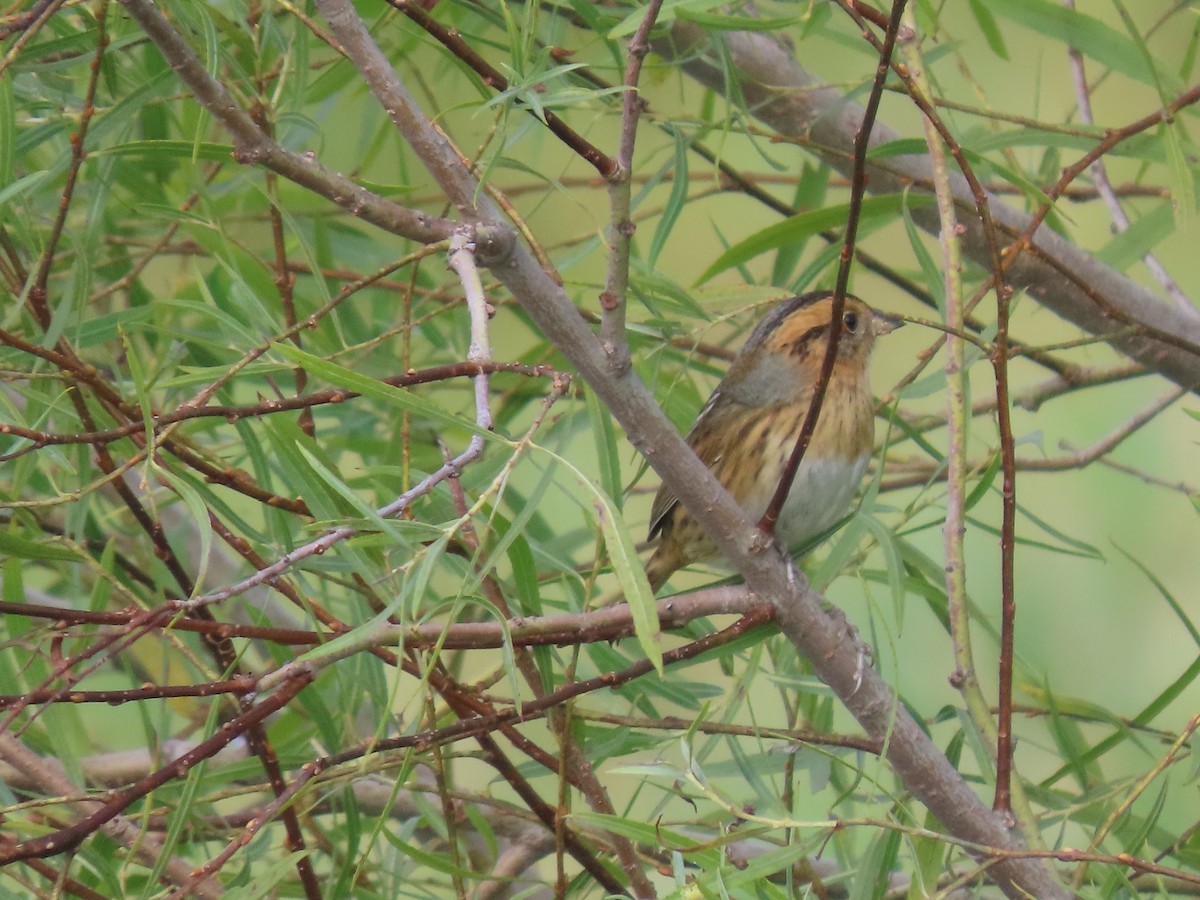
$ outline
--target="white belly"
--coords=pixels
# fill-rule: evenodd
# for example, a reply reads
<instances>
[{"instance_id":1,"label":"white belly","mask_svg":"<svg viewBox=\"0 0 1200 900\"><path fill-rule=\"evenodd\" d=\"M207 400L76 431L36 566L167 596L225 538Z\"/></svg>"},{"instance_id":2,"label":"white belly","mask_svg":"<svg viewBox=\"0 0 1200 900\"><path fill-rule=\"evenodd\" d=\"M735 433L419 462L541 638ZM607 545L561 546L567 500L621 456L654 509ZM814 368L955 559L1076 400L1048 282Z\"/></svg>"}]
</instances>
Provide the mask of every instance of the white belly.
<instances>
[{"instance_id":1,"label":"white belly","mask_svg":"<svg viewBox=\"0 0 1200 900\"><path fill-rule=\"evenodd\" d=\"M868 457L864 456L852 462L828 459L813 460L805 459L802 463L784 504L777 527L777 539L782 546L795 549L834 525L846 514L867 466ZM763 512L768 501L763 502Z\"/></svg>"}]
</instances>

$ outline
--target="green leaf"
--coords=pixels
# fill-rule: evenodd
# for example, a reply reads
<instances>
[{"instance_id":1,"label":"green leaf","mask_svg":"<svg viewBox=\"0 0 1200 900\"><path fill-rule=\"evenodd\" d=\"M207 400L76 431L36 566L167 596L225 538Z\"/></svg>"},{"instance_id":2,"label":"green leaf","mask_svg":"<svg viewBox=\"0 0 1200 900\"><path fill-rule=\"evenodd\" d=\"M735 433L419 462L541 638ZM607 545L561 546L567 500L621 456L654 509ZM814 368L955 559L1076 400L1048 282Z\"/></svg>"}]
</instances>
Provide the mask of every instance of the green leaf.
<instances>
[{"instance_id":1,"label":"green leaf","mask_svg":"<svg viewBox=\"0 0 1200 900\"><path fill-rule=\"evenodd\" d=\"M1114 70L1145 84L1156 86L1159 78L1170 93L1179 93L1183 84L1171 73L1157 72L1147 66L1147 62L1134 43L1125 35L1089 15L1050 0L1006 0L1006 2L989 4L989 9L1043 38L1049 38L1071 47L1103 66Z\"/></svg>"},{"instance_id":2,"label":"green leaf","mask_svg":"<svg viewBox=\"0 0 1200 900\"><path fill-rule=\"evenodd\" d=\"M709 870L718 866L722 856L720 848L708 845L698 845L695 836L689 832L673 830L657 821L649 822L630 817L576 810L570 813L567 819L571 822L586 825L624 837L646 846L661 848L689 848L688 859L702 869ZM679 769L663 766L652 766L641 772L634 773L675 780L680 777ZM746 836L739 829L735 835L728 838L741 840Z\"/></svg>"},{"instance_id":3,"label":"green leaf","mask_svg":"<svg viewBox=\"0 0 1200 900\"><path fill-rule=\"evenodd\" d=\"M964 512L970 511L989 491L1002 467L1002 454L995 452L987 468L980 477L978 481L971 490L964 502Z\"/></svg>"},{"instance_id":4,"label":"green leaf","mask_svg":"<svg viewBox=\"0 0 1200 900\"><path fill-rule=\"evenodd\" d=\"M1179 620L1194 642L1200 647L1200 631L1190 617L1184 607L1149 566L1144 564L1125 549L1117 545L1116 549L1132 563L1146 577Z\"/></svg>"},{"instance_id":5,"label":"green leaf","mask_svg":"<svg viewBox=\"0 0 1200 900\"><path fill-rule=\"evenodd\" d=\"M942 269L934 259L913 221L909 206L906 202L902 208L903 220L910 247L919 262L926 288L937 302L939 310L944 318L946 314L945 295L945 280ZM905 197L909 196L906 190Z\"/></svg>"},{"instance_id":6,"label":"green leaf","mask_svg":"<svg viewBox=\"0 0 1200 900\"><path fill-rule=\"evenodd\" d=\"M275 343L273 350L310 373L372 399L424 416L442 424L466 429L472 433L494 440L504 440L496 434L478 426L472 421L447 411L440 406L407 389L393 387L368 376L362 375L345 366L326 360L302 350L289 343Z\"/></svg>"},{"instance_id":7,"label":"green leaf","mask_svg":"<svg viewBox=\"0 0 1200 900\"><path fill-rule=\"evenodd\" d=\"M644 653L662 675L661 629L654 597L647 580L629 529L617 507L602 489L570 461L542 447L537 447L571 472L592 499L592 511L601 531L612 568L631 613L637 639Z\"/></svg>"},{"instance_id":8,"label":"green leaf","mask_svg":"<svg viewBox=\"0 0 1200 900\"><path fill-rule=\"evenodd\" d=\"M9 185L13 182L14 166L14 136L16 132L16 115L13 103L12 78L0 78L0 185Z\"/></svg>"},{"instance_id":9,"label":"green leaf","mask_svg":"<svg viewBox=\"0 0 1200 900\"><path fill-rule=\"evenodd\" d=\"M89 157L119 156L149 159L181 159L195 161L203 160L228 163L232 162L233 145L205 142L171 140L149 140L123 143L89 152Z\"/></svg>"},{"instance_id":10,"label":"green leaf","mask_svg":"<svg viewBox=\"0 0 1200 900\"><path fill-rule=\"evenodd\" d=\"M686 204L689 186L688 163L689 143L679 129L674 130L675 145L674 164L672 169L673 175L669 197L656 227L647 256L646 267L651 270L655 268L658 257Z\"/></svg>"},{"instance_id":11,"label":"green leaf","mask_svg":"<svg viewBox=\"0 0 1200 900\"><path fill-rule=\"evenodd\" d=\"M778 30L789 27L801 21L799 17L773 18L713 14L681 7L676 10L676 18L697 23L707 29L716 30L759 32Z\"/></svg>"},{"instance_id":12,"label":"green leaf","mask_svg":"<svg viewBox=\"0 0 1200 900\"><path fill-rule=\"evenodd\" d=\"M1166 149L1170 177L1172 204L1177 228L1181 230L1189 230L1196 211L1197 199L1194 167L1185 151L1180 137L1179 128L1169 123L1164 123L1161 131Z\"/></svg>"},{"instance_id":13,"label":"green leaf","mask_svg":"<svg viewBox=\"0 0 1200 900\"><path fill-rule=\"evenodd\" d=\"M853 884L850 894L851 900L881 900L886 895L889 884L888 878L895 864L902 839L901 833L894 829L882 828L877 830L855 872Z\"/></svg>"},{"instance_id":14,"label":"green leaf","mask_svg":"<svg viewBox=\"0 0 1200 900\"><path fill-rule=\"evenodd\" d=\"M1057 700L1047 684L1045 690L1049 709L1051 713L1049 730L1059 749L1060 756L1067 761L1067 765L1074 774L1080 788L1087 790L1103 780L1103 774L1088 754L1090 743L1083 734L1078 724L1062 715Z\"/></svg>"},{"instance_id":15,"label":"green leaf","mask_svg":"<svg viewBox=\"0 0 1200 900\"><path fill-rule=\"evenodd\" d=\"M12 558L38 560L50 562L63 561L80 561L80 555L74 550L56 543L34 542L0 531L0 554Z\"/></svg>"},{"instance_id":16,"label":"green leaf","mask_svg":"<svg viewBox=\"0 0 1200 900\"><path fill-rule=\"evenodd\" d=\"M743 264L759 255L793 242L805 239L826 230L844 225L849 211L849 204L839 204L796 215L761 230L730 247L697 278L696 285L702 284L724 270ZM881 219L899 214L906 203L911 207L933 205L933 197L916 195L906 198L900 193L867 198L863 201L860 218L860 227L869 224L882 224Z\"/></svg>"},{"instance_id":17,"label":"green leaf","mask_svg":"<svg viewBox=\"0 0 1200 900\"><path fill-rule=\"evenodd\" d=\"M600 485L619 510L622 508L624 494L620 462L621 451L618 445L612 414L604 405L590 388L585 387L583 391L594 438L600 472Z\"/></svg>"},{"instance_id":18,"label":"green leaf","mask_svg":"<svg viewBox=\"0 0 1200 900\"><path fill-rule=\"evenodd\" d=\"M703 14L705 11L724 4L724 0L667 0L662 5L655 22L655 28L661 28L674 20L683 6L695 14ZM635 5L632 11L619 23L608 31L607 38L611 41L632 36L642 24L646 15L646 7Z\"/></svg>"},{"instance_id":19,"label":"green leaf","mask_svg":"<svg viewBox=\"0 0 1200 900\"><path fill-rule=\"evenodd\" d=\"M38 170L24 176L4 186L0 191L0 212L14 200L28 193L34 192L52 174L46 170Z\"/></svg>"},{"instance_id":20,"label":"green leaf","mask_svg":"<svg viewBox=\"0 0 1200 900\"><path fill-rule=\"evenodd\" d=\"M188 476L173 472L162 466L156 466L157 470L169 483L183 501L198 535L198 554L196 558L196 574L194 578L193 596L203 593L203 588L211 557L213 531L208 507L201 495L199 488L193 484Z\"/></svg>"},{"instance_id":21,"label":"green leaf","mask_svg":"<svg viewBox=\"0 0 1200 900\"><path fill-rule=\"evenodd\" d=\"M886 577L898 625L902 627L904 620L904 602L906 594L905 585L906 578L901 554L892 530L872 515L865 515L860 517L865 527L875 538L884 556L886 567Z\"/></svg>"},{"instance_id":22,"label":"green leaf","mask_svg":"<svg viewBox=\"0 0 1200 900\"><path fill-rule=\"evenodd\" d=\"M1128 229L1116 235L1095 254L1101 260L1119 271L1124 271L1151 252L1174 232L1181 216L1188 215L1181 207L1181 202L1174 192L1175 203L1159 204L1147 213L1131 223Z\"/></svg>"},{"instance_id":23,"label":"green leaf","mask_svg":"<svg viewBox=\"0 0 1200 900\"><path fill-rule=\"evenodd\" d=\"M989 46L996 55L1006 61L1010 58L1002 36L989 7L981 0L969 0L969 6L974 17Z\"/></svg>"}]
</instances>

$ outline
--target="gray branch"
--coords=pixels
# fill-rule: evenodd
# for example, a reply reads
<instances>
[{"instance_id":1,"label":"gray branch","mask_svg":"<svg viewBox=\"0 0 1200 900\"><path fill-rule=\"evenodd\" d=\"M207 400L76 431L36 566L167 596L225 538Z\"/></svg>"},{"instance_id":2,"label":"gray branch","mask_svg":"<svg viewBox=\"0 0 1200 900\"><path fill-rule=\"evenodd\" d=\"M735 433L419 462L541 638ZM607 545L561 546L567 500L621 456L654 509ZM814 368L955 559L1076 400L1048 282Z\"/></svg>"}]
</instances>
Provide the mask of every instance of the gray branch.
<instances>
[{"instance_id":1,"label":"gray branch","mask_svg":"<svg viewBox=\"0 0 1200 900\"><path fill-rule=\"evenodd\" d=\"M1036 232L1030 248L1020 253L1007 269L1008 283L1023 289L1049 309L1094 335L1113 334L1135 323L1141 333L1114 335L1110 342L1122 352L1192 392L1200 388L1200 319L1165 301L1067 241L1043 224ZM862 108L800 67L786 47L768 34L741 32L711 32L679 19L668 37L657 41L654 50L667 58L678 60L692 77L721 94L739 94L751 114L781 134L798 139L830 166L847 176L851 175L853 138L862 120ZM876 194L907 191L932 197L932 165L925 155L906 155L868 161L868 190ZM965 254L982 265L991 268L987 243L967 181L957 172L950 183L965 231L961 238ZM1013 240L1026 230L1032 218L992 195L988 204L1002 239ZM912 208L912 217L923 229L936 236L939 226L937 208L932 205ZM896 140L900 134L877 121L872 134L873 147ZM730 65L726 65L708 50L713 41L723 41ZM730 84L730 71L740 79Z\"/></svg>"},{"instance_id":2,"label":"gray branch","mask_svg":"<svg viewBox=\"0 0 1200 900\"><path fill-rule=\"evenodd\" d=\"M1057 900L1071 896L1042 861L1020 857L1021 845L989 810L909 714L889 687L866 663L860 643L844 621L825 613L820 595L810 589L791 561L780 554L746 517L667 420L647 387L629 369L614 371L600 343L563 290L523 244L513 241L511 254L490 257L493 273L522 305L546 337L566 355L625 429L629 439L694 515L758 596L772 599L783 633L810 661L870 736L885 743L887 759L908 788L957 839L966 841L987 865L986 874L1011 897ZM476 192L476 182L464 164L452 164L453 147L416 107L345 0L325 0L320 4L345 47L406 139L410 141L448 197L457 198L461 216L495 234L508 231L492 204ZM1178 370L1190 385L1200 384L1198 359L1168 346L1162 356L1146 363L1166 372ZM122 0L128 9L141 9L143 27L154 18L146 12L149 0ZM178 63L165 34L150 34L174 65ZM196 92L198 100L209 109L219 99ZM873 188L880 189L883 172L872 173ZM689 62L691 70L705 71L707 62ZM625 868L634 883L645 876ZM730 44L753 39L732 34ZM753 62L734 55L740 66ZM776 63L795 68L786 57ZM818 92L833 104L831 92ZM346 44L352 32L357 47ZM837 100L838 109L854 111ZM750 79L742 88L750 94Z\"/></svg>"}]
</instances>

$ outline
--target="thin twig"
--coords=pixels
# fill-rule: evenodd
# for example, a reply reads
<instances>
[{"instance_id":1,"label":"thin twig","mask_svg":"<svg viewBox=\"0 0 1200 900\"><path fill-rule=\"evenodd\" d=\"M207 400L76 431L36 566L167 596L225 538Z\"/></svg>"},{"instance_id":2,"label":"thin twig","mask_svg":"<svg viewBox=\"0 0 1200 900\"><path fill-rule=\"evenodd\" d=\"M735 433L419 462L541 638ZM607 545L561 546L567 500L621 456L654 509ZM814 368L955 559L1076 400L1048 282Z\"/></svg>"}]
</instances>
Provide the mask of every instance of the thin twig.
<instances>
[{"instance_id":1,"label":"thin twig","mask_svg":"<svg viewBox=\"0 0 1200 900\"><path fill-rule=\"evenodd\" d=\"M509 89L508 81L501 72L489 63L471 47L457 30L446 28L430 15L422 4L413 0L384 0L391 6L404 14L479 75L485 85L501 93ZM551 110L543 109L539 112L530 108L529 113L543 121L547 128L567 146L594 167L603 179L613 178L619 167L619 162L610 158L568 125Z\"/></svg>"},{"instance_id":2,"label":"thin twig","mask_svg":"<svg viewBox=\"0 0 1200 900\"><path fill-rule=\"evenodd\" d=\"M643 61L649 50L648 36L654 25L662 5L662 0L650 0L635 33L629 42L622 97L621 122L615 165L607 177L610 213L608 241L609 251L605 286L599 297L601 310L600 340L613 365L618 370L628 367L631 362L625 331L631 243L636 226L630 217L633 159L639 116L644 105L638 88Z\"/></svg>"},{"instance_id":3,"label":"thin twig","mask_svg":"<svg viewBox=\"0 0 1200 900\"><path fill-rule=\"evenodd\" d=\"M131 16L157 46L173 69L193 92L196 98L229 131L234 143L234 158L244 165L260 165L331 200L354 216L376 225L391 233L402 235L420 243L434 243L447 239L453 230L454 223L397 204L359 186L350 179L325 169L312 154L299 154L288 150L266 136L220 82L211 75L181 35L151 0L119 0Z\"/></svg>"},{"instance_id":4,"label":"thin twig","mask_svg":"<svg viewBox=\"0 0 1200 900\"><path fill-rule=\"evenodd\" d=\"M873 125L888 74L906 0L893 0L884 41L879 49L874 82L853 143L853 167L849 205L832 302L831 321L820 372L813 390L810 404L793 449L781 476L779 484L759 522L759 528L773 536L778 519L815 430L835 363L843 325L842 319L863 199L866 192L866 155L870 144Z\"/></svg>"}]
</instances>

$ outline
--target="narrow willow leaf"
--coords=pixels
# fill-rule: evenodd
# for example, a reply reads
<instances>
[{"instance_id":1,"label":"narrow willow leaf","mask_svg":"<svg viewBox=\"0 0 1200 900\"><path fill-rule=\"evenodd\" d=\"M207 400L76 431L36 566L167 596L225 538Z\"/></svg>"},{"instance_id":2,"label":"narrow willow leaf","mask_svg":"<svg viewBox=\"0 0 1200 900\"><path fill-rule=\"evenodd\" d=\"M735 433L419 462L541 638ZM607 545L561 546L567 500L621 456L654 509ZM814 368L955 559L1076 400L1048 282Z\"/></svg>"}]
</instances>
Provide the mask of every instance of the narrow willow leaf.
<instances>
[{"instance_id":1,"label":"narrow willow leaf","mask_svg":"<svg viewBox=\"0 0 1200 900\"><path fill-rule=\"evenodd\" d=\"M0 185L9 185L13 182L14 162L14 136L16 132L16 117L13 99L12 78L1 78L0 83Z\"/></svg>"},{"instance_id":2,"label":"narrow willow leaf","mask_svg":"<svg viewBox=\"0 0 1200 900\"><path fill-rule=\"evenodd\" d=\"M310 373L361 394L369 399L379 400L402 409L406 409L447 425L465 429L475 434L498 440L498 436L480 427L470 420L447 411L438 405L406 389L393 387L368 376L362 375L345 366L315 356L287 343L276 343L272 349Z\"/></svg>"},{"instance_id":3,"label":"narrow willow leaf","mask_svg":"<svg viewBox=\"0 0 1200 900\"><path fill-rule=\"evenodd\" d=\"M174 473L164 467L157 467L158 474L165 478L183 502L193 522L199 541L193 592L194 596L202 593L211 558L213 531L208 507L198 488L191 483L189 478L178 473Z\"/></svg>"},{"instance_id":4,"label":"narrow willow leaf","mask_svg":"<svg viewBox=\"0 0 1200 900\"><path fill-rule=\"evenodd\" d=\"M619 511L623 506L624 491L621 473L620 456L616 434L611 413L590 388L585 388L584 392L591 429L595 442L600 474L601 486Z\"/></svg>"},{"instance_id":5,"label":"narrow willow leaf","mask_svg":"<svg viewBox=\"0 0 1200 900\"><path fill-rule=\"evenodd\" d=\"M849 900L882 900L886 893L889 885L889 877L895 865L902 838L901 832L892 829L879 829L871 841L866 853L857 866Z\"/></svg>"},{"instance_id":6,"label":"narrow willow leaf","mask_svg":"<svg viewBox=\"0 0 1200 900\"><path fill-rule=\"evenodd\" d=\"M794 193L792 204L793 209L812 209L824 207L830 171L827 166L816 166L805 164L803 168ZM779 248L776 253L771 276L770 285L782 287L787 285L802 257L807 242L796 242Z\"/></svg>"},{"instance_id":7,"label":"narrow willow leaf","mask_svg":"<svg viewBox=\"0 0 1200 900\"><path fill-rule=\"evenodd\" d=\"M998 57L1006 61L1010 58L1001 32L988 6L981 0L969 0L969 6L974 17L989 46Z\"/></svg>"},{"instance_id":8,"label":"narrow willow leaf","mask_svg":"<svg viewBox=\"0 0 1200 900\"><path fill-rule=\"evenodd\" d=\"M679 129L674 129L675 152L674 156L673 175L669 197L656 227L647 256L647 268L654 270L657 260L686 204L689 186L688 162L689 142Z\"/></svg>"},{"instance_id":9,"label":"narrow willow leaf","mask_svg":"<svg viewBox=\"0 0 1200 900\"><path fill-rule=\"evenodd\" d=\"M886 577L898 626L902 629L905 616L906 578L901 554L891 530L871 514L860 517L867 530L871 532L884 556L886 567Z\"/></svg>"},{"instance_id":10,"label":"narrow willow leaf","mask_svg":"<svg viewBox=\"0 0 1200 900\"><path fill-rule=\"evenodd\" d=\"M595 519L600 528L612 568L631 613L637 639L643 651L661 676L662 670L661 630L654 597L647 580L629 529L620 511L605 491L570 461L544 447L536 447L571 472L590 497Z\"/></svg>"},{"instance_id":11,"label":"narrow willow leaf","mask_svg":"<svg viewBox=\"0 0 1200 900\"><path fill-rule=\"evenodd\" d=\"M798 17L778 18L765 18L742 16L713 14L692 10L682 6L676 10L676 18L693 22L707 29L718 30L755 32L760 31L773 31L789 27L800 21Z\"/></svg>"},{"instance_id":12,"label":"narrow willow leaf","mask_svg":"<svg viewBox=\"0 0 1200 900\"><path fill-rule=\"evenodd\" d=\"M89 157L119 156L149 159L174 159L201 160L226 163L230 161L233 149L231 145L214 143L172 140L149 140L123 143L89 152Z\"/></svg>"},{"instance_id":13,"label":"narrow willow leaf","mask_svg":"<svg viewBox=\"0 0 1200 900\"><path fill-rule=\"evenodd\" d=\"M675 20L681 8L686 8L693 14L702 14L710 9L723 5L724 0L665 0L654 24L660 28ZM645 7L639 5L618 24L609 30L607 37L610 41L632 36L644 21L646 13Z\"/></svg>"},{"instance_id":14,"label":"narrow willow leaf","mask_svg":"<svg viewBox=\"0 0 1200 900\"><path fill-rule=\"evenodd\" d=\"M646 846L662 848L687 848L689 862L703 870L712 870L721 864L724 855L720 847L703 844L698 845L694 834L686 831L676 831L658 821L648 822L638 818L576 810L567 815L568 822L587 825L628 838ZM673 769L662 772L662 778L679 777L679 772ZM739 829L736 835L731 835L730 839L743 840L744 832Z\"/></svg>"},{"instance_id":15,"label":"narrow willow leaf","mask_svg":"<svg viewBox=\"0 0 1200 900\"><path fill-rule=\"evenodd\" d=\"M1050 199L1039 185L1026 176L1020 171L982 154L980 145L983 141L972 141L971 145L960 147L964 156L981 179L993 173L1021 190L1023 194L1033 202L1051 204ZM882 159L905 155L919 155L927 152L927 146L924 140L912 138L902 138L875 147L867 154L870 159ZM1040 147L1045 146L1046 142L1039 141L1035 144ZM1090 149L1091 144L1084 144L1085 148Z\"/></svg>"},{"instance_id":16,"label":"narrow willow leaf","mask_svg":"<svg viewBox=\"0 0 1200 900\"><path fill-rule=\"evenodd\" d=\"M795 241L803 240L822 231L844 225L849 211L849 204L839 204L796 215L761 230L732 246L718 257L696 281L698 286L726 269L744 264L757 256ZM915 195L905 200L902 194L891 194L864 199L861 210L860 227L898 214L906 201L912 207L933 204L933 198Z\"/></svg>"},{"instance_id":17,"label":"narrow willow leaf","mask_svg":"<svg viewBox=\"0 0 1200 900\"><path fill-rule=\"evenodd\" d=\"M193 815L197 814L193 810L199 799L206 771L210 768L210 760L204 759L188 770L178 799L172 807L172 811L178 811L181 815L169 817L168 826L160 850L156 855L155 863L148 875L144 897L153 896L152 886L157 885L162 872L173 857L178 842ZM202 731L203 735L214 735L220 726L220 706L214 703L210 708Z\"/></svg>"},{"instance_id":18,"label":"narrow willow leaf","mask_svg":"<svg viewBox=\"0 0 1200 900\"><path fill-rule=\"evenodd\" d=\"M1167 151L1168 167L1170 175L1171 191L1176 225L1179 230L1189 230L1196 211L1197 198L1194 169L1182 144L1178 128L1165 122L1163 126L1164 143Z\"/></svg>"},{"instance_id":19,"label":"narrow willow leaf","mask_svg":"<svg viewBox=\"0 0 1200 900\"><path fill-rule=\"evenodd\" d=\"M993 456L986 469L972 489L964 502L964 512L970 511L989 491L1002 467L1002 455L997 451Z\"/></svg>"},{"instance_id":20,"label":"narrow willow leaf","mask_svg":"<svg viewBox=\"0 0 1200 900\"><path fill-rule=\"evenodd\" d=\"M313 472L317 474L333 492L342 498L356 514L372 527L383 532L391 532L395 523L381 517L375 508L361 498L357 492L328 465L307 447L298 442L295 449L304 459Z\"/></svg>"},{"instance_id":21,"label":"narrow willow leaf","mask_svg":"<svg viewBox=\"0 0 1200 900\"><path fill-rule=\"evenodd\" d=\"M911 248L919 263L926 288L937 303L939 311L944 318L946 314L945 297L945 280L942 273L942 267L936 262L918 231L912 218L910 207L907 202L902 206L903 220L906 234Z\"/></svg>"},{"instance_id":22,"label":"narrow willow leaf","mask_svg":"<svg viewBox=\"0 0 1200 900\"><path fill-rule=\"evenodd\" d=\"M780 847L751 855L749 861L741 865L715 871L711 870L694 878L696 885L702 887L712 882L712 877L719 874L726 888L740 888L741 892L733 896L763 898L767 900L772 897L780 899L804 896L803 890L794 894L786 893L776 886L777 893L769 893L770 883L782 873L790 871L794 865L809 857L811 849L803 840L788 846ZM738 839L749 842L754 840L755 828L738 828ZM771 829L762 829L764 834L769 834Z\"/></svg>"},{"instance_id":23,"label":"narrow willow leaf","mask_svg":"<svg viewBox=\"0 0 1200 900\"><path fill-rule=\"evenodd\" d=\"M1006 2L988 4L991 11L1020 25L1043 38L1048 37L1077 50L1106 68L1110 68L1147 85L1156 86L1156 73L1146 65L1146 61L1134 43L1125 35L1095 18L1080 11L1049 0L1006 0ZM1182 83L1170 73L1158 72L1158 76L1169 93L1176 94L1182 89Z\"/></svg>"},{"instance_id":24,"label":"narrow willow leaf","mask_svg":"<svg viewBox=\"0 0 1200 900\"><path fill-rule=\"evenodd\" d=\"M1124 548L1117 545L1116 549L1132 563L1150 582L1168 605L1187 631L1193 642L1200 646L1200 631L1190 617L1183 606L1151 568L1140 561Z\"/></svg>"},{"instance_id":25,"label":"narrow willow leaf","mask_svg":"<svg viewBox=\"0 0 1200 900\"><path fill-rule=\"evenodd\" d=\"M1119 271L1124 271L1143 258L1171 235L1181 223L1187 212L1181 208L1181 200L1173 191L1174 202L1160 204L1131 223L1128 229L1117 234L1097 252L1096 257Z\"/></svg>"},{"instance_id":26,"label":"narrow willow leaf","mask_svg":"<svg viewBox=\"0 0 1200 900\"><path fill-rule=\"evenodd\" d=\"M29 541L0 530L0 554L11 559L24 559L54 562L80 561L80 554L68 547L55 543Z\"/></svg>"},{"instance_id":27,"label":"narrow willow leaf","mask_svg":"<svg viewBox=\"0 0 1200 900\"><path fill-rule=\"evenodd\" d=\"M12 201L37 190L45 180L52 174L46 170L39 170L24 176L8 184L0 190L0 211L4 210Z\"/></svg>"},{"instance_id":28,"label":"narrow willow leaf","mask_svg":"<svg viewBox=\"0 0 1200 900\"><path fill-rule=\"evenodd\" d=\"M1077 723L1065 717L1053 692L1046 684L1045 689L1048 708L1050 712L1049 731L1059 749L1059 754L1066 762L1066 766L1074 775L1079 786L1085 790L1094 785L1103 782L1103 773L1089 756L1090 744Z\"/></svg>"}]
</instances>

